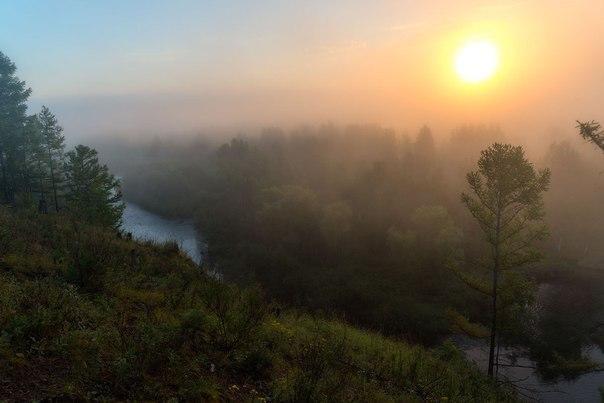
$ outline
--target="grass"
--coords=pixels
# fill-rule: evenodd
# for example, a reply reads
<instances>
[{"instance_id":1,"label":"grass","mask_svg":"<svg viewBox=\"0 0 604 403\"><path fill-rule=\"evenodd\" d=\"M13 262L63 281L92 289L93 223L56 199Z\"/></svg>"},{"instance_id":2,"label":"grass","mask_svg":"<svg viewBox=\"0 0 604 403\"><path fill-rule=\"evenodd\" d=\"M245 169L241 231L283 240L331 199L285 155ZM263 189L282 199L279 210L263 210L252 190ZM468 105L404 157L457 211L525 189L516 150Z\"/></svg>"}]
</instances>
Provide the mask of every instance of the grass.
<instances>
[{"instance_id":1,"label":"grass","mask_svg":"<svg viewBox=\"0 0 604 403\"><path fill-rule=\"evenodd\" d=\"M170 244L160 245L123 239L114 232L76 222L64 215L40 215L0 208L0 398L20 400L25 399L165 400L170 399L261 401L507 401L515 399L513 392L494 386L450 344L429 350L356 329L342 323L291 311L281 312L265 301L259 290L239 288L219 282L206 274Z\"/></svg>"}]
</instances>

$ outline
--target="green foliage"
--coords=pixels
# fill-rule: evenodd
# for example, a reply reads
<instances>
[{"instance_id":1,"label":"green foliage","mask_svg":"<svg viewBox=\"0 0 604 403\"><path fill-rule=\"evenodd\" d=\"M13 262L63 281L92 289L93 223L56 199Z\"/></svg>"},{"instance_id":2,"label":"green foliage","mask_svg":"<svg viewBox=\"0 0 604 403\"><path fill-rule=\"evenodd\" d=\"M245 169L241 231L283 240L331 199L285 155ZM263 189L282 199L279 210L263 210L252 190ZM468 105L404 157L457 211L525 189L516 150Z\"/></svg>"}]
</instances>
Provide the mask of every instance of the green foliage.
<instances>
[{"instance_id":1,"label":"green foliage","mask_svg":"<svg viewBox=\"0 0 604 403\"><path fill-rule=\"evenodd\" d=\"M65 145L65 139L62 133L63 129L58 123L57 119L47 107L43 106L41 112L37 115L42 143L42 147L44 154L44 162L48 169L48 178L50 181L50 187L52 191L52 198L56 213L59 211L59 193L62 189L63 179L62 169Z\"/></svg>"},{"instance_id":2,"label":"green foliage","mask_svg":"<svg viewBox=\"0 0 604 403\"><path fill-rule=\"evenodd\" d=\"M99 163L96 150L79 144L75 149L67 153L67 161L64 167L67 185L69 189L67 197L67 205L71 212L85 221L115 228L119 227L124 206L121 200L120 182L108 170L107 166Z\"/></svg>"},{"instance_id":3,"label":"green foliage","mask_svg":"<svg viewBox=\"0 0 604 403\"><path fill-rule=\"evenodd\" d=\"M329 204L322 208L321 216L319 222L321 237L328 247L334 250L344 247L350 239L352 228L353 212L351 208L347 203L341 201Z\"/></svg>"},{"instance_id":4,"label":"green foliage","mask_svg":"<svg viewBox=\"0 0 604 403\"><path fill-rule=\"evenodd\" d=\"M586 140L594 144L604 152L604 130L602 130L601 125L595 121L587 122L583 122L577 121L578 125L577 126L580 132L580 135Z\"/></svg>"},{"instance_id":5,"label":"green foliage","mask_svg":"<svg viewBox=\"0 0 604 403\"><path fill-rule=\"evenodd\" d=\"M413 400L489 401L514 399L513 395L486 380L450 346L433 352L358 330L337 322L286 312L276 316L257 290L236 288L208 277L176 249L117 238L114 232L56 215L42 215L0 209L0 228L11 227L11 243L1 245L5 251L0 258L0 371L0 395L9 399L187 400L286 401L390 401ZM70 273L78 255L85 274L83 284L72 280Z\"/></svg>"},{"instance_id":6,"label":"green foliage","mask_svg":"<svg viewBox=\"0 0 604 403\"><path fill-rule=\"evenodd\" d=\"M476 374L476 368L466 362L461 353L450 343L431 352L383 338L377 338L374 334L357 330L341 324L303 316L291 315L283 320L297 330L296 334L289 333L286 329L282 329L284 354L286 369L280 377L275 380L276 397L278 401L375 401L441 400L463 401L468 390L482 390L486 392L490 387L488 381L469 376L467 371ZM475 398L480 401L513 399L511 395L495 395L479 393ZM292 362L296 364L293 368L286 364Z\"/></svg>"},{"instance_id":7,"label":"green foliage","mask_svg":"<svg viewBox=\"0 0 604 403\"><path fill-rule=\"evenodd\" d=\"M446 306L464 299L458 294L463 289L455 284L452 274L445 269L443 260L449 249L458 246L459 234L451 210L435 203L444 186L436 161L436 152L430 129L424 128L409 150L401 148L391 132L374 127L350 127L341 130L332 126L327 126L316 131L302 129L288 137L269 132L259 139L236 139L187 162L172 159L164 154L137 177L150 179L154 189L144 186L131 176L125 176L129 197L159 211L174 211L196 217L209 246L208 254L229 281L258 281L269 296L284 302L341 313L354 322L390 333L402 330L415 340L432 343L449 331L445 312ZM417 242L405 246L396 243L397 234L413 233ZM158 197L156 189L172 194L170 198ZM422 320L421 315L431 314L430 320ZM171 177L167 172L186 172ZM178 148L174 155L189 152Z\"/></svg>"},{"instance_id":8,"label":"green foliage","mask_svg":"<svg viewBox=\"0 0 604 403\"><path fill-rule=\"evenodd\" d=\"M25 190L27 181L25 168L26 160L25 149L22 145L23 141L23 134L26 121L27 101L31 93L31 89L27 88L26 83L15 76L16 65L0 51L0 103L1 107L0 114L0 181L2 201L6 203L14 203L16 193Z\"/></svg>"},{"instance_id":9,"label":"green foliage","mask_svg":"<svg viewBox=\"0 0 604 403\"><path fill-rule=\"evenodd\" d=\"M466 179L475 197L462 192L462 201L476 220L484 233L486 242L492 245L500 245L504 248L501 255L501 269L518 267L535 261L539 258L530 247L536 241L542 240L547 234L546 229L540 222L544 215L542 193L548 189L550 180L550 171L546 170L536 173L532 165L525 158L522 148L496 143L482 153L478 166L479 170L468 174Z\"/></svg>"},{"instance_id":10,"label":"green foliage","mask_svg":"<svg viewBox=\"0 0 604 403\"><path fill-rule=\"evenodd\" d=\"M0 180L1 202L33 210L37 202L37 210L41 213L48 213L48 194L57 214L64 203L61 199L66 199L69 209L81 218L100 225L118 227L123 209L118 181L109 173L106 167L99 164L96 151L85 146L79 146L67 154L69 160L65 163L65 141L61 127L53 113L44 105L38 115L27 116L27 101L31 92L15 75L16 67L5 55L0 52Z\"/></svg>"},{"instance_id":11,"label":"green foliage","mask_svg":"<svg viewBox=\"0 0 604 403\"><path fill-rule=\"evenodd\" d=\"M487 338L489 335L489 330L484 326L480 324L471 322L464 316L458 312L452 309L447 312L450 318L453 328L461 333L463 333L475 338Z\"/></svg>"},{"instance_id":12,"label":"green foliage","mask_svg":"<svg viewBox=\"0 0 604 403\"><path fill-rule=\"evenodd\" d=\"M488 369L489 375L493 374L496 337L504 327L512 328L510 321L519 317L524 308L530 306L532 286L525 278L511 271L525 265L538 262L541 258L541 254L535 247L535 243L544 239L547 235L546 225L541 223L545 213L541 195L548 189L551 175L548 169L536 173L532 164L526 160L522 146L515 147L505 144L495 143L481 153L481 157L478 162L478 170L468 173L467 180L473 196L462 192L461 199L482 230L488 249L486 263L483 267L488 272L474 274L455 269L461 279L472 288L488 295L492 301L490 354ZM491 277L490 286L486 286L488 280L480 277L486 274Z\"/></svg>"}]
</instances>

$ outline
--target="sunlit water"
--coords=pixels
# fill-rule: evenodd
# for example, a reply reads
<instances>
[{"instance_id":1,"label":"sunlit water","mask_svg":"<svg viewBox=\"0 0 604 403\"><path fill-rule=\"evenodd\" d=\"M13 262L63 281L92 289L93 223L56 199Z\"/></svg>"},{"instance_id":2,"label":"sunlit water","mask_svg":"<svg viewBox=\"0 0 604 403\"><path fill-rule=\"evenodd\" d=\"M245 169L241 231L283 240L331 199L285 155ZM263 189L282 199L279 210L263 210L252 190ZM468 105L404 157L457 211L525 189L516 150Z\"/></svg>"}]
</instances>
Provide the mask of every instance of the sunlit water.
<instances>
[{"instance_id":1,"label":"sunlit water","mask_svg":"<svg viewBox=\"0 0 604 403\"><path fill-rule=\"evenodd\" d=\"M539 401L560 403L565 402L601 402L599 387L604 385L604 372L594 372L583 375L573 380L562 380L552 383L544 382L534 369L517 367L501 367L499 371L500 378L512 381L516 386L525 399L534 399ZM488 346L483 341L474 341L465 337L454 338L455 343L462 349L468 358L476 363L481 369L486 370L488 359ZM604 354L598 346L592 346L585 350L585 354L593 361L597 363L604 363ZM534 367L536 363L525 358L520 358L513 364L528 367ZM502 348L500 352L500 358L510 354L517 353L517 351ZM505 359L500 359L500 362L510 362Z\"/></svg>"},{"instance_id":2,"label":"sunlit water","mask_svg":"<svg viewBox=\"0 0 604 403\"><path fill-rule=\"evenodd\" d=\"M149 240L162 243L169 241L175 241L184 252L195 262L200 264L203 257L203 244L199 235L192 222L185 220L179 220L167 219L145 210L133 203L127 203L123 216L122 231L132 233L133 237L139 240Z\"/></svg>"}]
</instances>

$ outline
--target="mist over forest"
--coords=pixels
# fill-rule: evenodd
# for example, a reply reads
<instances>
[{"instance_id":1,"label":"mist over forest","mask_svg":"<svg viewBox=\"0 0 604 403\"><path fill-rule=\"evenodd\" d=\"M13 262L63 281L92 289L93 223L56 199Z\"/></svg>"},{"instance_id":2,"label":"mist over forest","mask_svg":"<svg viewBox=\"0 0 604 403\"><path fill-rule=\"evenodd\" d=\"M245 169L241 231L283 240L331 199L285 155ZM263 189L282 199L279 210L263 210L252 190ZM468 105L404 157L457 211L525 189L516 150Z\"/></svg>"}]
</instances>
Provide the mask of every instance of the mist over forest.
<instances>
[{"instance_id":1,"label":"mist over forest","mask_svg":"<svg viewBox=\"0 0 604 403\"><path fill-rule=\"evenodd\" d=\"M92 142L100 151L112 170L123 177L123 190L126 198L147 205L167 216L192 216L194 208L187 205L196 205L203 190L197 190L208 175L216 174L216 165L225 151L240 146L259 166L239 166L240 174L253 179L259 187L296 185L326 196L322 200L350 202L350 189L361 185L361 177L379 169L385 170L383 187L391 193L392 205L401 200L400 210L408 210L426 203L404 201L424 197L435 205L442 205L452 212L464 209L459 204L459 193L466 185L466 173L473 169L483 149L496 142L524 145L528 158L539 168L547 167L552 170L552 184L545 196L547 211L546 218L551 229L549 245L559 256L594 266L602 265L602 219L598 209L603 198L601 178L604 163L596 150L573 132L563 134L557 130L548 135L523 140L504 132L499 125L490 124L461 126L445 134L435 134L427 124L412 134L374 125L357 125L339 126L324 124L285 130L277 127L233 133L225 132L154 135L149 139L125 139L119 136L111 136ZM400 188L401 184L413 180L438 193L429 197L419 188ZM268 171L274 171L266 182L254 176L255 168L263 175L269 175ZM395 224L399 217L383 212ZM572 217L562 218L569 210L574 212ZM386 171L397 171L398 180ZM172 196L187 199L171 202Z\"/></svg>"},{"instance_id":2,"label":"mist over forest","mask_svg":"<svg viewBox=\"0 0 604 403\"><path fill-rule=\"evenodd\" d=\"M155 1L8 1L0 3L0 401L84 401L427 402L604 401L604 121L602 67L604 60L604 2L499 1L365 2L353 0L327 2Z\"/></svg>"},{"instance_id":3,"label":"mist over forest","mask_svg":"<svg viewBox=\"0 0 604 403\"><path fill-rule=\"evenodd\" d=\"M150 141L108 142L101 147L113 171L122 176L124 196L128 200L165 216L193 218L208 245L208 261L229 280L243 284L260 283L270 297L287 304L337 315L354 324L428 345L437 343L456 329L468 330L469 322L488 323L488 300L464 284L448 266L451 249L473 258L481 259L484 240L478 226L460 200L460 193L467 190L466 173L473 170L482 150L494 143L508 143L508 136L496 126L461 126L439 141L426 125L411 136L373 125L334 126L324 125L285 131L275 127L250 136L240 135L226 142L201 136L177 139L159 136ZM524 292L511 296L516 307L505 320L502 342L525 344L548 376L565 373L563 362L581 362L584 346L602 341L598 326L602 321L604 242L602 175L604 164L598 150L576 135L531 150L526 156L539 168L551 169L551 184L544 196L545 219L550 235L537 243L544 258L521 269Z\"/></svg>"}]
</instances>

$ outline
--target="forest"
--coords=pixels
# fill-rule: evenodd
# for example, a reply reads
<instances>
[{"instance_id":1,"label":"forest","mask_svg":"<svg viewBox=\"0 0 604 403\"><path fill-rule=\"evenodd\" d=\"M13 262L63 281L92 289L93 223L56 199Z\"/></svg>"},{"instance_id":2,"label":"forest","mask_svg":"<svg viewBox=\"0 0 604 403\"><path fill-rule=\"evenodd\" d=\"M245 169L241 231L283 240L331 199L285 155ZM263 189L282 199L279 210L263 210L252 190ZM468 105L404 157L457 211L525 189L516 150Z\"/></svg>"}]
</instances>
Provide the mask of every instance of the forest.
<instances>
[{"instance_id":1,"label":"forest","mask_svg":"<svg viewBox=\"0 0 604 403\"><path fill-rule=\"evenodd\" d=\"M423 126L416 136L403 136L377 126L325 126L285 131L270 128L255 136L240 136L222 145L200 137L183 140L156 139L146 143L104 144L110 165L123 176L125 197L148 209L169 216L193 217L208 244L207 263L231 282L261 285L269 297L280 303L337 317L355 325L431 347L457 332L485 338L491 328L490 251L478 217L486 215L461 199L461 192L471 193L472 183L466 183L466 173L474 171L482 151L506 142L506 136L498 127L468 126L455 130L448 140L437 144L429 128ZM571 376L595 369L583 353L586 345L603 343L603 255L604 223L599 206L604 203L601 178L603 163L600 149L582 144L577 128L576 139L553 143L530 161L517 149L541 186L522 221L533 222L518 241L519 252L510 257L501 280L497 344L524 346L545 377Z\"/></svg>"},{"instance_id":2,"label":"forest","mask_svg":"<svg viewBox=\"0 0 604 403\"><path fill-rule=\"evenodd\" d=\"M142 137L119 135L88 139L90 146L70 144L55 113L46 105L32 113L29 85L18 77L16 64L0 52L0 399L20 400L387 401L513 401L531 397L502 371L507 367L522 367L525 358L544 381L572 380L604 369L588 352L604 350L604 131L597 121L572 121L572 135L530 146L497 125L466 124L446 133L435 133L428 122L415 132L405 132L376 124L322 124L281 128L276 126L227 136L204 133L185 136L161 135ZM123 212L130 202L163 217L192 221L206 245L201 266L186 256L180 244L137 239L122 227ZM457 342L460 338L482 342L489 351L484 369L465 357Z\"/></svg>"}]
</instances>

